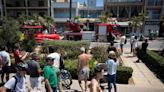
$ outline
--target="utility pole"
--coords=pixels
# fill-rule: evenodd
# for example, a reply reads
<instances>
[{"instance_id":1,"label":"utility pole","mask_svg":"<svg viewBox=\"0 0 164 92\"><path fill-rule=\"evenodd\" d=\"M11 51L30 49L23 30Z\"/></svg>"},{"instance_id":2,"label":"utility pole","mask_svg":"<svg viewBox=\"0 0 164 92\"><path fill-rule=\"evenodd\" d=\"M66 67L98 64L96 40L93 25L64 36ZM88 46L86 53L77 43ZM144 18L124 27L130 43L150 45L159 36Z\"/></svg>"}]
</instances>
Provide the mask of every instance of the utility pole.
<instances>
[{"instance_id":1,"label":"utility pole","mask_svg":"<svg viewBox=\"0 0 164 92\"><path fill-rule=\"evenodd\" d=\"M72 0L70 0L69 9L70 9L69 12L70 15L69 16L70 21L72 17Z\"/></svg>"},{"instance_id":2,"label":"utility pole","mask_svg":"<svg viewBox=\"0 0 164 92\"><path fill-rule=\"evenodd\" d=\"M28 0L25 0L25 4L26 12L26 16L28 16Z\"/></svg>"},{"instance_id":3,"label":"utility pole","mask_svg":"<svg viewBox=\"0 0 164 92\"><path fill-rule=\"evenodd\" d=\"M51 16L51 11L50 13L51 9L51 0L47 0L48 6L48 16L52 17Z\"/></svg>"},{"instance_id":4,"label":"utility pole","mask_svg":"<svg viewBox=\"0 0 164 92\"><path fill-rule=\"evenodd\" d=\"M1 15L0 16L3 17L3 7L2 0L0 0L0 9Z\"/></svg>"},{"instance_id":5,"label":"utility pole","mask_svg":"<svg viewBox=\"0 0 164 92\"><path fill-rule=\"evenodd\" d=\"M7 16L7 12L6 5L6 0L3 1L4 5L4 8L3 6L5 14L3 15Z\"/></svg>"}]
</instances>

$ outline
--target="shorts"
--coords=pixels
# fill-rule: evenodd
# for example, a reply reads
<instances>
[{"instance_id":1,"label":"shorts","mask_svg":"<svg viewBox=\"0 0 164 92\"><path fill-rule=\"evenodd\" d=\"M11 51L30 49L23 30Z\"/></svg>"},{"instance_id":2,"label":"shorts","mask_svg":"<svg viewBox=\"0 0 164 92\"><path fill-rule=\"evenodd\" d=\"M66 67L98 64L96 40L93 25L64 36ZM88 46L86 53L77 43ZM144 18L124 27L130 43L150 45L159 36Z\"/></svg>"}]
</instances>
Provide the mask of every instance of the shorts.
<instances>
[{"instance_id":1,"label":"shorts","mask_svg":"<svg viewBox=\"0 0 164 92\"><path fill-rule=\"evenodd\" d=\"M11 71L11 66L3 66L2 69L2 73L10 73Z\"/></svg>"},{"instance_id":2,"label":"shorts","mask_svg":"<svg viewBox=\"0 0 164 92\"><path fill-rule=\"evenodd\" d=\"M80 69L79 76L78 74L78 79L79 81L83 80L87 80L89 77L89 68L85 67L85 68Z\"/></svg>"},{"instance_id":3,"label":"shorts","mask_svg":"<svg viewBox=\"0 0 164 92\"><path fill-rule=\"evenodd\" d=\"M39 91L41 88L41 80L42 82L41 77L30 77L30 82L31 88L34 88L32 89L37 88Z\"/></svg>"}]
</instances>

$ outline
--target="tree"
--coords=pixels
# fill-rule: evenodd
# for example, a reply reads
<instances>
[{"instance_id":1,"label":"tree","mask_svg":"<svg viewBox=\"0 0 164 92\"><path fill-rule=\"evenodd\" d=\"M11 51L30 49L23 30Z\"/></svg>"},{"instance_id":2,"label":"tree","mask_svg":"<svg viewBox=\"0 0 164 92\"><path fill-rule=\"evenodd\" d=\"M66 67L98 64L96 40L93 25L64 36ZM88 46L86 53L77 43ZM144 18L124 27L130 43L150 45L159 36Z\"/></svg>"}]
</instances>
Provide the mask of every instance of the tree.
<instances>
[{"instance_id":1,"label":"tree","mask_svg":"<svg viewBox=\"0 0 164 92\"><path fill-rule=\"evenodd\" d=\"M43 26L48 28L51 24L55 23L54 22L53 19L49 16L45 16L43 17L36 14L35 14L31 16L27 16L23 14L19 17L20 26L21 25L22 26L26 25L33 26L40 26L38 25Z\"/></svg>"},{"instance_id":2,"label":"tree","mask_svg":"<svg viewBox=\"0 0 164 92\"><path fill-rule=\"evenodd\" d=\"M130 20L132 21L131 25L134 29L135 33L136 32L138 27L139 28L142 26L144 18L145 17L143 13L141 13L137 16L135 16Z\"/></svg>"},{"instance_id":3,"label":"tree","mask_svg":"<svg viewBox=\"0 0 164 92\"><path fill-rule=\"evenodd\" d=\"M5 46L6 46L10 49L14 47L13 46L16 44L14 43L18 43L20 38L19 24L18 21L15 20L15 19L8 17L5 17L1 18L1 19L3 23L2 22L2 27L0 29L0 47Z\"/></svg>"},{"instance_id":4,"label":"tree","mask_svg":"<svg viewBox=\"0 0 164 92\"><path fill-rule=\"evenodd\" d=\"M104 23L106 23L108 18L112 16L112 13L111 13L107 11L105 11L101 12L101 15L99 17L100 21Z\"/></svg>"}]
</instances>

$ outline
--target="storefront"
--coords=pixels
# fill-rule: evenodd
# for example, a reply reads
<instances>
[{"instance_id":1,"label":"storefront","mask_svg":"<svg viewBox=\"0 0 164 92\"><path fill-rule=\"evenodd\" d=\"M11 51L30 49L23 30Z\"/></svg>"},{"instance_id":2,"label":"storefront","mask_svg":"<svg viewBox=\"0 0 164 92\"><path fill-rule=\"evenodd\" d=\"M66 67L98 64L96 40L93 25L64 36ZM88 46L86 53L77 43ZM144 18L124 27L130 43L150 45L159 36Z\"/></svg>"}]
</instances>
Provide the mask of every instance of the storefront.
<instances>
[{"instance_id":1,"label":"storefront","mask_svg":"<svg viewBox=\"0 0 164 92\"><path fill-rule=\"evenodd\" d=\"M144 30L144 36L149 36L150 31L155 31L153 32L159 31L160 25L159 27L160 21L145 21Z\"/></svg>"}]
</instances>

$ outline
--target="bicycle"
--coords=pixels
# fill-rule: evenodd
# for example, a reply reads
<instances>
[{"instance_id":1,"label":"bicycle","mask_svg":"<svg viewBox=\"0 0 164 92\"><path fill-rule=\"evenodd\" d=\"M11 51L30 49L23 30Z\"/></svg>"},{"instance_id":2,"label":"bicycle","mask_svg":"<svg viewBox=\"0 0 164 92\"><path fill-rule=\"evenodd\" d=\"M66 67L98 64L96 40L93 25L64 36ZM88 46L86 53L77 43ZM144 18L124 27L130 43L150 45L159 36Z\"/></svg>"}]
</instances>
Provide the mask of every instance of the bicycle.
<instances>
[{"instance_id":1,"label":"bicycle","mask_svg":"<svg viewBox=\"0 0 164 92\"><path fill-rule=\"evenodd\" d=\"M61 74L60 74L62 86L67 87L65 88L70 89L70 87L72 83L72 78L71 73L67 70L62 69L61 72Z\"/></svg>"}]
</instances>

